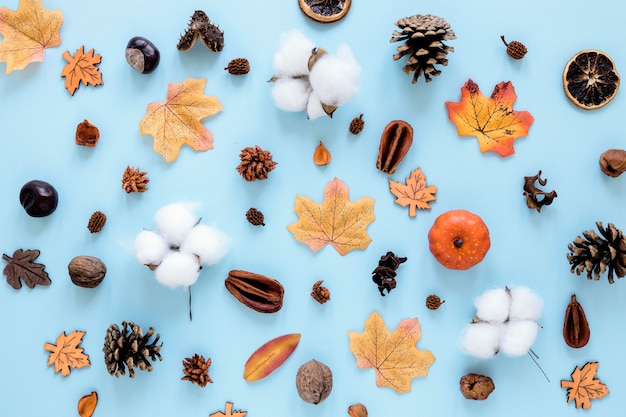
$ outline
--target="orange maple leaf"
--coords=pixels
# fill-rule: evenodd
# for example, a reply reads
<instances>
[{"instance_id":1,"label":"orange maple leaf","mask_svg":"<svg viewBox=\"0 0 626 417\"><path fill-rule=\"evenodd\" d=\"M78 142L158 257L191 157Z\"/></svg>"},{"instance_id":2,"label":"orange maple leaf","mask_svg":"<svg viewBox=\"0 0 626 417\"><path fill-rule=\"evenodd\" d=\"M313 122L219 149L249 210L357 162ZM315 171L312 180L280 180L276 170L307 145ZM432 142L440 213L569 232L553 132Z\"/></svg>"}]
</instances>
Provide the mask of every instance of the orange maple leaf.
<instances>
[{"instance_id":1,"label":"orange maple leaf","mask_svg":"<svg viewBox=\"0 0 626 417\"><path fill-rule=\"evenodd\" d=\"M73 58L67 50L62 54L63 58L69 62L64 67L60 76L66 78L65 83L65 87L73 97L76 90L79 88L81 81L85 86L89 84L95 86L103 84L102 75L96 65L101 62L101 55L95 53L93 48L86 53L84 51L84 45L75 51Z\"/></svg>"},{"instance_id":2,"label":"orange maple leaf","mask_svg":"<svg viewBox=\"0 0 626 417\"><path fill-rule=\"evenodd\" d=\"M391 387L398 393L411 392L411 380L415 377L427 375L429 368L436 359L431 352L418 350L416 345L421 336L421 327L417 318L401 320L393 334L388 331L383 320L375 310L365 322L364 333L349 332L350 344L350 349L357 358L357 368L373 368L376 372L376 383L379 387L384 386Z\"/></svg>"},{"instance_id":3,"label":"orange maple leaf","mask_svg":"<svg viewBox=\"0 0 626 417\"><path fill-rule=\"evenodd\" d=\"M459 136L474 136L478 139L481 152L493 151L502 156L507 156L514 153L513 143L516 138L527 135L530 126L535 120L528 111L513 111L513 104L517 97L511 82L502 82L497 85L489 98L482 95L477 84L469 79L461 89L461 102L446 102L449 118L457 127Z\"/></svg>"},{"instance_id":4,"label":"orange maple leaf","mask_svg":"<svg viewBox=\"0 0 626 417\"><path fill-rule=\"evenodd\" d=\"M297 195L294 210L299 216L299 220L287 227L297 240L306 244L315 252L329 244L333 246L342 256L354 249L365 249L372 240L366 233L366 228L375 218L373 209L374 199L365 197L355 202L349 201L349 188L340 180L335 178L324 188L324 200L321 205L306 197Z\"/></svg>"},{"instance_id":5,"label":"orange maple leaf","mask_svg":"<svg viewBox=\"0 0 626 417\"><path fill-rule=\"evenodd\" d=\"M235 410L232 409L234 403L230 402L226 402L225 408L225 412L220 411L210 414L209 417L244 417L247 413L247 411L243 411Z\"/></svg>"},{"instance_id":6,"label":"orange maple leaf","mask_svg":"<svg viewBox=\"0 0 626 417\"><path fill-rule=\"evenodd\" d=\"M602 384L599 379L594 379L599 362L588 363L580 370L577 365L571 376L573 381L561 380L561 388L568 388L568 397L567 402L569 403L574 400L576 408L590 409L591 405L591 400L599 399L609 394L609 392L605 384Z\"/></svg>"},{"instance_id":7,"label":"orange maple leaf","mask_svg":"<svg viewBox=\"0 0 626 417\"><path fill-rule=\"evenodd\" d=\"M436 187L432 185L426 186L426 178L421 169L420 167L410 173L410 177L406 178L405 184L389 180L389 185L391 193L397 197L395 202L403 207L409 205L409 216L415 217L417 208L425 210L431 208L428 202L437 199L434 195L437 191Z\"/></svg>"},{"instance_id":8,"label":"orange maple leaf","mask_svg":"<svg viewBox=\"0 0 626 417\"><path fill-rule=\"evenodd\" d=\"M56 340L56 345L49 343L44 343L44 349L50 351L50 353L47 365L55 365L55 373L61 372L62 377L70 374L70 368L81 368L90 365L89 356L83 353L83 348L77 348L81 342L85 332L75 330L68 335L63 332Z\"/></svg>"},{"instance_id":9,"label":"orange maple leaf","mask_svg":"<svg viewBox=\"0 0 626 417\"><path fill-rule=\"evenodd\" d=\"M146 114L139 124L141 134L151 134L154 138L154 150L162 155L167 162L171 162L177 158L182 145L187 144L197 151L205 151L213 148L213 137L211 132L203 126L200 120L205 117L215 114L224 109L215 96L205 96L203 92L207 79L197 79L189 78L181 83L169 83L166 102L149 103Z\"/></svg>"},{"instance_id":10,"label":"orange maple leaf","mask_svg":"<svg viewBox=\"0 0 626 417\"><path fill-rule=\"evenodd\" d=\"M60 10L50 11L43 8L42 0L20 0L17 11L12 11L5 7L0 8L0 32L4 37L0 43L0 62L6 62L6 74L14 70L20 70L26 67L29 63L43 61L45 48L59 46L61 42L59 31L64 20Z\"/></svg>"}]
</instances>

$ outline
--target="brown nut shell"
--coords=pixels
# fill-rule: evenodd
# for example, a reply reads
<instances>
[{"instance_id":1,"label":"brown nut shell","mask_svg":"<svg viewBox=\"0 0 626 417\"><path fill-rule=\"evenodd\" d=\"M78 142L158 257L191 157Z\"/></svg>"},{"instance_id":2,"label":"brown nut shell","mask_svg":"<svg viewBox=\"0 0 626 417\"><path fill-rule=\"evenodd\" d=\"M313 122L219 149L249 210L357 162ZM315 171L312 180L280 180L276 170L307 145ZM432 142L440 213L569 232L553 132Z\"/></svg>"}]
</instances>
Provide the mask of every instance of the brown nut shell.
<instances>
[{"instance_id":1,"label":"brown nut shell","mask_svg":"<svg viewBox=\"0 0 626 417\"><path fill-rule=\"evenodd\" d=\"M493 381L490 377L477 374L471 373L462 377L460 381L460 389L463 395L466 399L477 400L485 400L495 388Z\"/></svg>"},{"instance_id":2,"label":"brown nut shell","mask_svg":"<svg viewBox=\"0 0 626 417\"><path fill-rule=\"evenodd\" d=\"M328 366L313 359L299 367L296 377L296 385L299 396L306 402L314 404L318 404L327 398L330 394L332 390L332 372Z\"/></svg>"},{"instance_id":3,"label":"brown nut shell","mask_svg":"<svg viewBox=\"0 0 626 417\"><path fill-rule=\"evenodd\" d=\"M350 417L368 417L368 412L366 407L362 404L360 403L359 403L351 405L348 409L348 413Z\"/></svg>"},{"instance_id":4,"label":"brown nut shell","mask_svg":"<svg viewBox=\"0 0 626 417\"><path fill-rule=\"evenodd\" d=\"M84 255L73 258L68 265L68 272L73 283L78 286L86 288L93 288L99 285L105 277L107 270L106 265L98 258Z\"/></svg>"},{"instance_id":5,"label":"brown nut shell","mask_svg":"<svg viewBox=\"0 0 626 417\"><path fill-rule=\"evenodd\" d=\"M624 172L626 172L626 151L621 149L610 149L601 154L599 161L600 167L603 173L609 176L614 178L620 176Z\"/></svg>"},{"instance_id":6,"label":"brown nut shell","mask_svg":"<svg viewBox=\"0 0 626 417\"><path fill-rule=\"evenodd\" d=\"M225 281L225 285L228 291L239 301L246 306L256 311L263 313L273 313L279 311L283 306L284 289L281 283L274 279L263 275L242 270L231 270L228 275Z\"/></svg>"},{"instance_id":7,"label":"brown nut shell","mask_svg":"<svg viewBox=\"0 0 626 417\"><path fill-rule=\"evenodd\" d=\"M387 174L393 174L400 163L406 155L412 144L413 138L413 127L408 123L401 120L395 120L388 123L382 132L379 148L379 152L376 164L376 168Z\"/></svg>"},{"instance_id":8,"label":"brown nut shell","mask_svg":"<svg viewBox=\"0 0 626 417\"><path fill-rule=\"evenodd\" d=\"M570 302L567 307L564 320L563 335L565 341L567 345L573 348L579 348L583 347L588 343L590 336L590 328L584 311L581 305L576 299L576 295L572 294Z\"/></svg>"}]
</instances>

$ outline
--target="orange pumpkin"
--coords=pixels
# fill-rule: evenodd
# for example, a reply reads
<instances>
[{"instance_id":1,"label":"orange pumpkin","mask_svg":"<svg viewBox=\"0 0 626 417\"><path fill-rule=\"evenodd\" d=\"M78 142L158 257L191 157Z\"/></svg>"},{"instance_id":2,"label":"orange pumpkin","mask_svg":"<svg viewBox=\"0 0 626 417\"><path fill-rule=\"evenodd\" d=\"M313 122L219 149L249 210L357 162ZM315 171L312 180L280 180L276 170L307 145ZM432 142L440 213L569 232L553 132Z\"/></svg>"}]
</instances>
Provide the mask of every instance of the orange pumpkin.
<instances>
[{"instance_id":1,"label":"orange pumpkin","mask_svg":"<svg viewBox=\"0 0 626 417\"><path fill-rule=\"evenodd\" d=\"M483 260L490 246L490 239L488 227L479 216L466 210L451 210L440 215L435 221L428 234L429 246L431 252L438 262L449 269L466 270L479 263Z\"/></svg>"}]
</instances>

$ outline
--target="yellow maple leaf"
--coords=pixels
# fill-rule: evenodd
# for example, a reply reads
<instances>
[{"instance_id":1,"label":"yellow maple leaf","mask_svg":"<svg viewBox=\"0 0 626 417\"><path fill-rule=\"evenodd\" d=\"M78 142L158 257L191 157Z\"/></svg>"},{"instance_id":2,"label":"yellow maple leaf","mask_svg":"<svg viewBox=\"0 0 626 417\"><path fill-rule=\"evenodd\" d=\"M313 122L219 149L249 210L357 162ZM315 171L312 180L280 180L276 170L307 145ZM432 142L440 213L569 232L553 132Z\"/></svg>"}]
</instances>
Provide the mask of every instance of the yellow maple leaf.
<instances>
[{"instance_id":1,"label":"yellow maple leaf","mask_svg":"<svg viewBox=\"0 0 626 417\"><path fill-rule=\"evenodd\" d=\"M363 333L349 332L350 344L350 349L357 358L357 368L373 368L376 372L376 383L378 387L387 386L399 393L411 392L411 380L415 377L427 375L429 368L435 360L434 355L429 351L418 350L416 346L421 334L421 327L417 318L401 320L393 334L389 332L383 320L375 310L366 321Z\"/></svg>"},{"instance_id":2,"label":"yellow maple leaf","mask_svg":"<svg viewBox=\"0 0 626 417\"><path fill-rule=\"evenodd\" d=\"M597 372L598 362L588 363L580 370L577 365L571 376L573 381L561 380L561 388L568 388L568 403L574 400L576 408L590 409L591 405L591 400L599 399L609 394L609 392L605 384L602 384L599 379L594 378Z\"/></svg>"},{"instance_id":3,"label":"yellow maple leaf","mask_svg":"<svg viewBox=\"0 0 626 417\"><path fill-rule=\"evenodd\" d=\"M349 201L349 188L340 180L335 178L324 188L324 200L321 205L306 197L297 195L294 210L299 216L299 220L287 227L297 240L307 244L314 252L330 244L342 255L354 249L365 249L372 240L366 233L366 228L375 218L373 209L374 199L365 197L355 202Z\"/></svg>"},{"instance_id":4,"label":"yellow maple leaf","mask_svg":"<svg viewBox=\"0 0 626 417\"><path fill-rule=\"evenodd\" d=\"M56 345L49 343L44 343L44 349L50 351L50 353L47 365L55 365L55 373L61 372L62 377L70 374L70 368L81 368L90 365L89 357L84 353L84 348L77 348L81 342L85 332L75 330L68 335L63 332L56 340Z\"/></svg>"},{"instance_id":5,"label":"yellow maple leaf","mask_svg":"<svg viewBox=\"0 0 626 417\"><path fill-rule=\"evenodd\" d=\"M410 173L410 177L406 178L405 183L389 181L390 192L397 197L395 202L403 207L409 205L409 216L415 217L417 208L425 210L431 208L428 202L437 199L434 195L437 191L436 187L432 185L426 186L426 178L421 169L422 168L418 168Z\"/></svg>"},{"instance_id":6,"label":"yellow maple leaf","mask_svg":"<svg viewBox=\"0 0 626 417\"><path fill-rule=\"evenodd\" d=\"M141 134L151 134L154 138L154 150L162 155L167 162L171 162L177 158L182 145L187 144L197 151L205 151L213 148L213 137L211 132L203 126L200 120L205 117L215 114L224 109L216 97L203 95L206 79L197 79L189 78L181 83L169 83L167 97L165 102L155 102L148 105L147 112L139 124Z\"/></svg>"},{"instance_id":7,"label":"yellow maple leaf","mask_svg":"<svg viewBox=\"0 0 626 417\"><path fill-rule=\"evenodd\" d=\"M84 45L75 51L73 58L69 53L69 51L65 51L61 56L69 63L64 66L60 77L66 77L65 87L73 97L81 82L85 85L90 84L94 86L103 84L102 75L96 65L101 62L101 55L95 53L93 48L86 53L84 51Z\"/></svg>"},{"instance_id":8,"label":"yellow maple leaf","mask_svg":"<svg viewBox=\"0 0 626 417\"><path fill-rule=\"evenodd\" d=\"M0 62L6 62L6 74L14 70L20 70L26 67L29 63L43 61L45 48L61 45L60 28L64 20L62 16L61 10L50 11L45 9L41 0L20 0L17 11L12 11L5 7L0 8L0 32L4 37L0 43Z\"/></svg>"}]
</instances>

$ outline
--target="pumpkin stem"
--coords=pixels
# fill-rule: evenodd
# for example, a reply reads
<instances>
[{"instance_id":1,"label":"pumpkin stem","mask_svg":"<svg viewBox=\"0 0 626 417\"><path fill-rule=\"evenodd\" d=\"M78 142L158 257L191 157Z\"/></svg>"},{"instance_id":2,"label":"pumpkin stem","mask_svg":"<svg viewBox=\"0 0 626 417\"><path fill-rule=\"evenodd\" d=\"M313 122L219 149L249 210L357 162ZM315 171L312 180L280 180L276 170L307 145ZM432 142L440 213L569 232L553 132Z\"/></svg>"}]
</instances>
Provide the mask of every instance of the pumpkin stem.
<instances>
[{"instance_id":1,"label":"pumpkin stem","mask_svg":"<svg viewBox=\"0 0 626 417\"><path fill-rule=\"evenodd\" d=\"M458 249L462 247L464 242L462 238L458 237L454 239L453 243L455 247L456 248Z\"/></svg>"}]
</instances>

